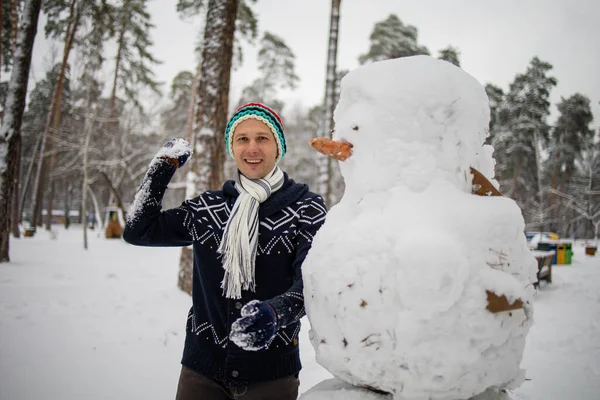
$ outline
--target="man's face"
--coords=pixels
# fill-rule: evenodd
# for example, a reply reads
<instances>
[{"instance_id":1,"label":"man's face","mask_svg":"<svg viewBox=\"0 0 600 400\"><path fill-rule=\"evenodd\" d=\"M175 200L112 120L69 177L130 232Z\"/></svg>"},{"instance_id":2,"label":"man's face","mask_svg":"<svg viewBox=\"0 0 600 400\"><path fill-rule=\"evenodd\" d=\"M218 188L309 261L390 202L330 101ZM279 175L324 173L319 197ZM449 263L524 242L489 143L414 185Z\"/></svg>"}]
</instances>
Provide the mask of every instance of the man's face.
<instances>
[{"instance_id":1,"label":"man's face","mask_svg":"<svg viewBox=\"0 0 600 400\"><path fill-rule=\"evenodd\" d=\"M237 167L243 175L250 179L259 179L264 177L274 168L278 154L278 148L277 143L272 132L266 124L254 118L250 118L238 124L233 134L232 143L233 153Z\"/></svg>"}]
</instances>

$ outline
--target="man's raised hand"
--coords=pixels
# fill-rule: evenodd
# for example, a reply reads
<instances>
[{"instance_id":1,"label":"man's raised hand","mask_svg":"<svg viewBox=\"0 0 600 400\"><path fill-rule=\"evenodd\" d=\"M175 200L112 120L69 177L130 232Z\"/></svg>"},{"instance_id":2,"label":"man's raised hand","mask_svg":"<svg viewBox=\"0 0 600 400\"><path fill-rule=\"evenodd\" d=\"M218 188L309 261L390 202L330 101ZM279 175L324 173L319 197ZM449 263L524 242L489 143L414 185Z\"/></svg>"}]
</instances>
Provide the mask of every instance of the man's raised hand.
<instances>
[{"instance_id":1,"label":"man's raised hand","mask_svg":"<svg viewBox=\"0 0 600 400\"><path fill-rule=\"evenodd\" d=\"M178 168L183 166L186 162L193 152L191 147L189 143L185 140L180 138L173 138L168 140L156 154L155 159L161 159Z\"/></svg>"}]
</instances>

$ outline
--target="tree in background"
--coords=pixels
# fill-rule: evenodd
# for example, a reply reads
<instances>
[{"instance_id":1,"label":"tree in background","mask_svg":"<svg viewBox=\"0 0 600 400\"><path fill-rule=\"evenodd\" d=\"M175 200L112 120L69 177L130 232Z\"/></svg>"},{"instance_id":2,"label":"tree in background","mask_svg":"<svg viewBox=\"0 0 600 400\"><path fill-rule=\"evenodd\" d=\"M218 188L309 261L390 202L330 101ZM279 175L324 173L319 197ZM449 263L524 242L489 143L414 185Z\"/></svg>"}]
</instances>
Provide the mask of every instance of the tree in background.
<instances>
[{"instance_id":1,"label":"tree in background","mask_svg":"<svg viewBox=\"0 0 600 400\"><path fill-rule=\"evenodd\" d=\"M13 200L14 181L16 170L20 145L21 125L26 99L28 80L34 41L37 31L37 26L42 0L28 0L24 6L13 62L13 68L9 85L5 111L0 132L0 262L9 262L9 240L11 212L10 205Z\"/></svg>"},{"instance_id":2,"label":"tree in background","mask_svg":"<svg viewBox=\"0 0 600 400\"><path fill-rule=\"evenodd\" d=\"M405 25L395 14L391 14L386 20L376 23L370 37L371 44L368 52L359 57L359 62L362 65L367 63L416 55L428 55L430 54L427 48L418 44L418 29L411 25Z\"/></svg>"},{"instance_id":3,"label":"tree in background","mask_svg":"<svg viewBox=\"0 0 600 400\"><path fill-rule=\"evenodd\" d=\"M573 177L560 190L556 189L550 189L552 193L556 195L562 199L566 208L574 212L574 217L568 222L572 231L577 231L577 223L582 220L588 224L585 227L585 233L587 237L591 236L592 231L597 245L600 226L600 141L593 143L590 141L576 158L575 163L575 172Z\"/></svg>"},{"instance_id":4,"label":"tree in background","mask_svg":"<svg viewBox=\"0 0 600 400\"><path fill-rule=\"evenodd\" d=\"M185 127L185 136L193 148L195 138L193 132L194 123L198 98L200 78L200 74L202 66L202 58L206 20L206 1L202 0L179 0L177 4L177 10L183 19L200 15L203 17L200 24L200 30L199 40L195 50L198 59L198 63L192 87L187 114L187 121ZM233 51L232 68L236 69L242 66L243 59L242 42L253 44L258 34L258 21L250 5L255 4L258 0L240 0L236 17ZM187 188L185 192L191 195L195 192L195 183L196 179L195 175L191 173L192 163L190 162L183 167L180 174L185 176ZM227 165L225 160L223 167L225 169ZM180 185L180 183L176 183L173 185Z\"/></svg>"},{"instance_id":5,"label":"tree in background","mask_svg":"<svg viewBox=\"0 0 600 400\"><path fill-rule=\"evenodd\" d=\"M103 112L102 107L103 102L101 96L105 85L96 78L104 63L104 43L107 37L114 34L112 14L109 9L97 23L89 31L84 41L90 45L82 49L82 55L84 66L79 79L80 85L74 92L73 98L75 119L74 123L76 131L83 132L77 144L77 153L71 157L76 165L71 169L75 169L78 163L81 168L81 185L80 189L81 199L81 219L83 231L83 248L88 249L88 192L91 196L95 210L93 219L100 224L102 220L97 198L92 188L94 179L90 165L93 160L90 153L94 153L93 143L97 141L94 135L98 133L96 127L100 125L98 120ZM64 201L65 211L65 227L69 222L68 213L71 207L68 197ZM104 110L105 115L110 116L112 107L108 113ZM105 144L100 141L103 148ZM66 192L71 193L72 189Z\"/></svg>"},{"instance_id":6,"label":"tree in background","mask_svg":"<svg viewBox=\"0 0 600 400\"><path fill-rule=\"evenodd\" d=\"M458 49L454 47L449 45L448 47L439 51L438 59L440 59L451 63L458 67L460 67L460 63L459 58L460 53Z\"/></svg>"},{"instance_id":7,"label":"tree in background","mask_svg":"<svg viewBox=\"0 0 600 400\"><path fill-rule=\"evenodd\" d=\"M19 17L21 13L23 0L7 0L0 2L0 27L2 31L0 43L0 74L3 68L8 73L13 65L13 59L16 51L17 43L18 28ZM19 204L16 198L11 200L12 216L11 220L13 236L20 237L20 232L18 226L19 210L18 208ZM7 97L9 82L0 82L0 120L3 117L5 104ZM13 195L18 197L19 187L19 177L20 173L19 169L20 163L21 151L20 144L16 151L16 160L17 170L15 173Z\"/></svg>"},{"instance_id":8,"label":"tree in background","mask_svg":"<svg viewBox=\"0 0 600 400\"><path fill-rule=\"evenodd\" d=\"M208 0L206 19L198 86L198 97L196 101L194 134L193 139L194 155L188 175L188 188L197 193L185 193L188 199L208 189L216 189L221 186L224 178L225 147L223 134L227 121L228 113L230 80L232 65L236 24L240 0ZM183 248L180 262L179 287L186 292L191 293L191 275L192 255L190 250ZM180 0L177 5L178 12L199 13L204 2L199 0Z\"/></svg>"},{"instance_id":9,"label":"tree in background","mask_svg":"<svg viewBox=\"0 0 600 400\"><path fill-rule=\"evenodd\" d=\"M161 113L161 134L165 141L171 138L184 136L186 140L191 141L191 131L190 111L194 112L190 108L190 99L195 97L194 89L196 78L192 72L188 71L181 71L173 79L169 96L171 100L171 104ZM184 179L187 169L178 175L179 180L169 184L169 189L177 189L176 199L178 203L182 202L185 198L185 192L186 188L185 179L180 180L183 175Z\"/></svg>"},{"instance_id":10,"label":"tree in background","mask_svg":"<svg viewBox=\"0 0 600 400\"><path fill-rule=\"evenodd\" d=\"M194 134L195 140L195 156L192 162L192 169L196 177L195 190L200 191L219 188L224 180L223 167L225 159L224 136L220 133L224 132L228 114L230 78L232 64L235 23L239 2L235 0L210 0L208 6L199 85L199 96L196 107L195 126Z\"/></svg>"},{"instance_id":11,"label":"tree in background","mask_svg":"<svg viewBox=\"0 0 600 400\"><path fill-rule=\"evenodd\" d=\"M490 136L488 141L491 142L495 131L499 124L503 123L502 122L501 112L504 101L504 93L502 89L492 84L488 83L485 87L485 90L488 97L490 110L490 123L489 128L490 132Z\"/></svg>"},{"instance_id":12,"label":"tree in background","mask_svg":"<svg viewBox=\"0 0 600 400\"><path fill-rule=\"evenodd\" d=\"M293 104L286 107L285 118L285 124L287 148L286 155L279 163L280 167L298 182L305 183L310 187L317 187L318 181L318 167L316 161L314 149L307 144L317 133L317 127L322 121L323 116L322 112L315 113L311 114L299 104ZM318 106L315 109L322 107Z\"/></svg>"},{"instance_id":13,"label":"tree in background","mask_svg":"<svg viewBox=\"0 0 600 400\"><path fill-rule=\"evenodd\" d=\"M242 93L239 105L254 101L258 101L269 105L276 110L282 110L283 104L280 100L276 99L276 93L278 89L295 89L299 80L295 72L295 55L282 38L269 32L265 32L261 41L261 46L258 53L258 68L260 75L252 84L244 89Z\"/></svg>"},{"instance_id":14,"label":"tree in background","mask_svg":"<svg viewBox=\"0 0 600 400\"><path fill-rule=\"evenodd\" d=\"M548 150L549 155L545 168L550 175L549 179L551 188L555 190L564 191L565 183L571 181L575 173L575 164L577 157L581 155L583 149L589 148L592 143L594 132L590 127L593 117L590 105L590 100L584 95L577 93L566 99L562 98L558 105L559 117L550 134ZM565 216L558 213L560 207L555 207L557 199L553 192L550 196L550 204L552 208L552 222L551 229L557 230L557 222Z\"/></svg>"},{"instance_id":15,"label":"tree in background","mask_svg":"<svg viewBox=\"0 0 600 400\"><path fill-rule=\"evenodd\" d=\"M219 188L223 181L225 157L225 153L222 135L213 133L224 131L228 113L230 76L233 63L233 54L236 47L239 51L238 60L242 58L238 37L252 42L257 34L257 20L249 4L257 0L244 1L240 0L235 1L213 0L178 0L177 10L182 17L196 16L206 12L202 44L198 46L201 51L200 63L195 84L197 88L197 96L193 96L194 106L194 131L191 142L197 154L189 164L188 186L193 192L187 193L185 197L190 197L209 188ZM233 35L237 30L240 35Z\"/></svg>"},{"instance_id":16,"label":"tree in background","mask_svg":"<svg viewBox=\"0 0 600 400\"><path fill-rule=\"evenodd\" d=\"M111 93L111 106L113 119L118 116L117 107L117 92L122 92L126 100L142 111L142 107L139 100L141 96L140 89L148 88L158 95L161 95L160 88L161 83L156 80L151 68L161 62L153 57L149 50L153 43L150 37L150 30L155 27L151 22L151 17L147 10L147 0L122 0L120 6L114 8L115 29L117 37L117 50L114 61L113 83Z\"/></svg>"},{"instance_id":17,"label":"tree in background","mask_svg":"<svg viewBox=\"0 0 600 400\"><path fill-rule=\"evenodd\" d=\"M40 219L45 183L46 179L50 176L50 185L46 207L48 211L46 223L46 229L51 230L52 209L54 194L54 190L52 178L52 172L56 164L56 154L52 151L53 147L52 141L48 139L52 133L59 131L62 113L61 108L64 82L66 78L68 62L71 51L75 45L83 46L87 44L76 38L81 26L93 26L105 27L104 21L110 9L104 0L45 0L43 7L44 11L47 15L47 22L45 27L46 37L63 40L64 45L61 66L54 88L54 92L42 136L38 164L32 196L34 204L33 222L34 227L42 223ZM46 154L50 154L50 160L46 159Z\"/></svg>"},{"instance_id":18,"label":"tree in background","mask_svg":"<svg viewBox=\"0 0 600 400\"><path fill-rule=\"evenodd\" d=\"M107 133L111 140L108 144L109 154L123 160L131 149L130 130L122 119L127 105L135 109L128 113L127 118L131 117L133 113L138 113L140 118L144 118L145 112L140 102L140 98L144 97L143 89L148 89L156 95L160 95L160 82L156 80L151 68L161 63L150 54L150 48L153 44L150 32L154 26L151 22L151 17L147 10L147 0L120 0L119 6L109 8L113 17L117 48L115 56L110 101L110 120L106 125ZM109 203L116 205L124 217L124 205L120 195L120 187L126 176L126 171L109 168L101 174L111 194Z\"/></svg>"},{"instance_id":19,"label":"tree in background","mask_svg":"<svg viewBox=\"0 0 600 400\"><path fill-rule=\"evenodd\" d=\"M39 158L39 153L42 136L39 132L43 132L52 101L56 81L62 64L58 63L53 66L46 74L44 79L38 81L29 95L29 99L28 106L23 118L22 133L22 147L24 156L21 161L22 166L20 200L20 210L25 211L27 210L26 204L27 196L32 183L31 180L36 164ZM70 98L70 81L67 75L63 88L63 98ZM31 203L31 209L28 210L28 214L32 215L34 211Z\"/></svg>"},{"instance_id":20,"label":"tree in background","mask_svg":"<svg viewBox=\"0 0 600 400\"><path fill-rule=\"evenodd\" d=\"M246 42L252 45L258 36L258 20L249 3L256 4L257 0L240 0L240 2L236 18L236 35L234 35L234 52L232 65L235 70L243 65L243 56L242 43Z\"/></svg>"},{"instance_id":21,"label":"tree in background","mask_svg":"<svg viewBox=\"0 0 600 400\"><path fill-rule=\"evenodd\" d=\"M550 134L550 153L549 157L553 172L552 177L552 187L556 189L571 178L575 170L575 161L578 155L591 144L594 136L594 131L589 127L593 120L593 115L591 110L589 98L581 94L577 93L567 99L561 98L561 102L557 106L559 113L559 117Z\"/></svg>"},{"instance_id":22,"label":"tree in background","mask_svg":"<svg viewBox=\"0 0 600 400\"><path fill-rule=\"evenodd\" d=\"M337 101L338 86L337 75L337 53L339 38L339 25L341 0L332 0L331 4L330 21L330 25L327 57L325 91L322 107L312 110L317 112L322 111L322 117L320 121L317 125L317 136L331 138L334 127L333 114ZM331 158L315 152L316 161L318 166L318 191L324 199L328 208L332 205L333 163Z\"/></svg>"},{"instance_id":23,"label":"tree in background","mask_svg":"<svg viewBox=\"0 0 600 400\"><path fill-rule=\"evenodd\" d=\"M507 121L503 134L495 133L494 147L498 150L496 170L501 186L505 187L504 192L517 201L521 208L532 214L524 217L542 227L548 217L547 210L544 206L544 186L542 180L540 146L546 143L548 139L550 128L545 119L550 113L550 91L557 83L556 78L547 75L552 68L551 64L534 57L525 73L517 75L514 81L510 85L504 104Z\"/></svg>"},{"instance_id":24,"label":"tree in background","mask_svg":"<svg viewBox=\"0 0 600 400\"><path fill-rule=\"evenodd\" d=\"M168 108L161 113L161 125L166 137L172 137L180 135L185 129L190 97L192 91L195 75L189 71L180 71L173 79L169 95L172 103Z\"/></svg>"}]
</instances>

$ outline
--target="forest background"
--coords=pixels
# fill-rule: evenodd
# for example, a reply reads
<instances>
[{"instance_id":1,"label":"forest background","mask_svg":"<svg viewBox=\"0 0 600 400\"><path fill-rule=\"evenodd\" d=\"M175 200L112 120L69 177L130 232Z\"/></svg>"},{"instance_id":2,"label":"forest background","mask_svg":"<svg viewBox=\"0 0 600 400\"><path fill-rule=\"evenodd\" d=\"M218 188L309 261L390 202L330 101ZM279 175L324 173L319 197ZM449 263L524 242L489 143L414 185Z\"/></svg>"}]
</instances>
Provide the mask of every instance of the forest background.
<instances>
[{"instance_id":1,"label":"forest background","mask_svg":"<svg viewBox=\"0 0 600 400\"><path fill-rule=\"evenodd\" d=\"M3 153L0 195L11 203L0 227L18 237L25 226L52 229L53 223L83 222L101 227L112 211L123 218L153 154L170 137L184 137L194 143L196 156L171 184L165 206L173 206L202 190L219 187L234 166L222 153L222 128L230 112L245 101L262 101L282 112L290 150L281 165L291 176L323 194L331 207L343 195L343 181L335 164L321 158L306 144L311 137L324 136L333 128L332 112L339 95L339 81L349 70L370 62L426 53L464 68L485 86L490 100L491 116L489 143L495 147L496 175L501 191L517 201L524 214L528 230L553 231L562 236L597 237L600 223L600 135L594 115L600 115L600 48L595 42L600 35L597 24L600 7L591 1L509 2L494 6L466 0L450 5L443 1L407 2L379 1L279 2L268 0L177 0L45 0L41 6L37 34L31 49L18 36L27 30L27 11L41 0L3 0L0 101L3 122L0 149L13 149ZM15 125L17 112L9 107L11 77L16 70L19 46L32 60L28 82L15 80L14 90L25 87L27 95L21 121ZM8 260L8 235L2 234L2 260ZM8 145L18 135L18 151Z\"/></svg>"}]
</instances>

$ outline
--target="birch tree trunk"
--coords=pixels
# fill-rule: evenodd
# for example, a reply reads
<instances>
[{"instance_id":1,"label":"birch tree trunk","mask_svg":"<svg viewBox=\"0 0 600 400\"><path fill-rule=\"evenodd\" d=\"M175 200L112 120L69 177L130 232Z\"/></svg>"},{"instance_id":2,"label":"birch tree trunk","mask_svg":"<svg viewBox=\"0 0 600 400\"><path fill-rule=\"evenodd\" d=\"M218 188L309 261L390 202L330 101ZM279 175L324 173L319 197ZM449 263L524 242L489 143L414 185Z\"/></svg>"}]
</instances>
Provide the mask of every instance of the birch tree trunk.
<instances>
[{"instance_id":1,"label":"birch tree trunk","mask_svg":"<svg viewBox=\"0 0 600 400\"><path fill-rule=\"evenodd\" d=\"M87 220L87 201L88 173L88 151L89 145L92 129L92 125L91 116L87 114L85 124L85 138L83 150L83 172L82 195L82 205L81 207L83 231L83 243L84 249L88 250L88 242L87 231L88 227Z\"/></svg>"},{"instance_id":2,"label":"birch tree trunk","mask_svg":"<svg viewBox=\"0 0 600 400\"><path fill-rule=\"evenodd\" d=\"M189 175L192 182L187 188L195 193L186 193L186 197L189 198L208 189L217 189L222 185L224 178L224 168L225 154L224 135L228 114L230 80L233 52L233 46L237 12L240 0L209 0L206 21L198 90L199 95L196 110L194 137L194 156L191 160L191 170ZM191 294L192 260L192 249L184 248L180 259L179 288Z\"/></svg>"},{"instance_id":3,"label":"birch tree trunk","mask_svg":"<svg viewBox=\"0 0 600 400\"><path fill-rule=\"evenodd\" d=\"M18 38L18 43L14 58L14 62L10 81L2 124L0 131L0 262L9 262L10 202L12 198L14 186L13 182L15 171L15 151L19 141L22 119L25 107L29 73L34 41L37 31L37 26L42 0L28 0L25 4L22 17L22 24Z\"/></svg>"},{"instance_id":4,"label":"birch tree trunk","mask_svg":"<svg viewBox=\"0 0 600 400\"><path fill-rule=\"evenodd\" d=\"M24 211L25 206L25 202L31 178L32 173L35 166L38 152L43 134L39 134L34 147L32 157L26 174L25 179L22 185L22 188L20 196L19 209ZM19 223L21 219L19 215Z\"/></svg>"},{"instance_id":5,"label":"birch tree trunk","mask_svg":"<svg viewBox=\"0 0 600 400\"><path fill-rule=\"evenodd\" d=\"M334 125L333 116L335 105L337 66L337 55L340 7L341 0L332 0L331 6L329 39L326 75L326 82L324 104L325 115L324 119L320 125L320 131L318 136L331 138ZM317 157L319 172L318 187L319 193L324 197L327 207L331 207L332 197L332 158L318 154Z\"/></svg>"},{"instance_id":6,"label":"birch tree trunk","mask_svg":"<svg viewBox=\"0 0 600 400\"><path fill-rule=\"evenodd\" d=\"M112 86L110 103L111 109L111 118L116 118L116 96L118 81L118 76L121 62L125 28L122 23L117 43L118 47L117 53L115 59L115 69L113 79L113 86Z\"/></svg>"},{"instance_id":7,"label":"birch tree trunk","mask_svg":"<svg viewBox=\"0 0 600 400\"><path fill-rule=\"evenodd\" d=\"M94 206L94 208L96 223L101 230L103 231L105 227L104 222L102 218L100 207L97 198L90 185L88 184L87 190L89 191L90 197Z\"/></svg>"}]
</instances>

